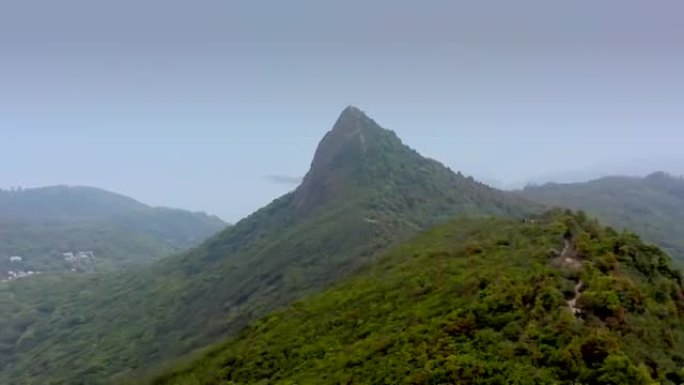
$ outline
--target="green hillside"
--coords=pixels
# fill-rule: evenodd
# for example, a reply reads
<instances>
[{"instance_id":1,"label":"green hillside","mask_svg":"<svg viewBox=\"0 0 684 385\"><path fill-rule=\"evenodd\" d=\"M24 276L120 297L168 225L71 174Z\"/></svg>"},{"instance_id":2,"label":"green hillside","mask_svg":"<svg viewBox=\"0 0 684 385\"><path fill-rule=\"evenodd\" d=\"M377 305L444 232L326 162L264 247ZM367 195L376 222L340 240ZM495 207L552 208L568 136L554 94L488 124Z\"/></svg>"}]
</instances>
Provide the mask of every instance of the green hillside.
<instances>
[{"instance_id":1,"label":"green hillside","mask_svg":"<svg viewBox=\"0 0 684 385\"><path fill-rule=\"evenodd\" d=\"M61 272L73 269L92 271L110 270L153 261L196 245L211 235L223 229L227 225L216 217L181 210L151 207L121 195L90 187L53 186L41 188L9 191L0 190L0 278L6 277L9 271L20 271ZM65 253L87 252L93 252L93 258L81 263L75 264L65 261ZM9 261L12 256L21 257L21 261Z\"/></svg>"},{"instance_id":2,"label":"green hillside","mask_svg":"<svg viewBox=\"0 0 684 385\"><path fill-rule=\"evenodd\" d=\"M340 285L259 320L235 338L207 349L199 359L172 366L173 370L149 382L154 385L267 384L679 384L684 382L684 283L681 274L670 266L669 257L657 248L642 243L637 236L604 228L586 217L557 211L526 222L501 219L460 219L435 228L393 250L372 267ZM568 302L575 297L578 311L575 315Z\"/></svg>"},{"instance_id":3,"label":"green hillside","mask_svg":"<svg viewBox=\"0 0 684 385\"><path fill-rule=\"evenodd\" d=\"M11 300L1 312L0 327L3 331L0 353L0 382L38 384L50 383L89 384L100 383L109 378L129 378L160 363L236 333L253 320L305 296L319 291L374 261L390 247L425 228L457 215L525 216L538 210L538 206L514 195L492 189L452 171L435 161L424 158L403 144L393 132L384 129L356 108L350 107L344 110L332 129L322 141L302 185L187 253L167 259L140 271L106 277L94 276L82 280L57 283L45 280L2 288ZM32 295L35 285L46 285L50 294L40 297Z\"/></svg>"},{"instance_id":4,"label":"green hillside","mask_svg":"<svg viewBox=\"0 0 684 385\"><path fill-rule=\"evenodd\" d=\"M618 228L626 228L636 232L649 241L656 243L670 253L680 264L684 263L684 210L684 179L674 177L659 171L644 178L626 177L609 177L585 183L563 184L551 184L527 187L522 192L523 196L536 201L552 205L587 211L609 224Z\"/></svg>"}]
</instances>

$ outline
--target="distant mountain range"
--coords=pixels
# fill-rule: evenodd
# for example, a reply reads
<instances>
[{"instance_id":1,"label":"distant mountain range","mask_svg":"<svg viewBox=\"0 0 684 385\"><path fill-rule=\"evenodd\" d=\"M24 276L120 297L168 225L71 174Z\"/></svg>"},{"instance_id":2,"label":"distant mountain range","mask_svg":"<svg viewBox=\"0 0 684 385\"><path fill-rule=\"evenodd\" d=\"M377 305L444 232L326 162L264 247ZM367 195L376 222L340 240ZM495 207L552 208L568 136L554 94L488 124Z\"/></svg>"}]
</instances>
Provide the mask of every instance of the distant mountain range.
<instances>
[{"instance_id":1,"label":"distant mountain range","mask_svg":"<svg viewBox=\"0 0 684 385\"><path fill-rule=\"evenodd\" d=\"M211 235L224 228L226 224L217 217L175 209L150 207L128 197L91 187L52 186L40 188L6 191L0 189L0 278L9 276L9 272L55 272L71 270L109 270L149 262L196 245Z\"/></svg>"},{"instance_id":2,"label":"distant mountain range","mask_svg":"<svg viewBox=\"0 0 684 385\"><path fill-rule=\"evenodd\" d=\"M644 177L607 177L585 183L563 184L547 184L540 186L530 186L521 191L521 196L535 201L553 206L566 207L587 212L618 228L631 230L643 236L645 240L656 243L672 254L680 263L684 263L684 178L672 176L662 172L657 172Z\"/></svg>"},{"instance_id":3,"label":"distant mountain range","mask_svg":"<svg viewBox=\"0 0 684 385\"><path fill-rule=\"evenodd\" d=\"M676 177L684 175L684 158L678 159L644 159L611 163L596 164L585 169L559 171L530 177L516 181L509 181L505 182L495 179L490 179L482 180L492 186L507 190L511 190L522 189L528 186L536 186L551 183L567 184L582 183L611 176L644 177L652 173L656 170L660 170Z\"/></svg>"}]
</instances>

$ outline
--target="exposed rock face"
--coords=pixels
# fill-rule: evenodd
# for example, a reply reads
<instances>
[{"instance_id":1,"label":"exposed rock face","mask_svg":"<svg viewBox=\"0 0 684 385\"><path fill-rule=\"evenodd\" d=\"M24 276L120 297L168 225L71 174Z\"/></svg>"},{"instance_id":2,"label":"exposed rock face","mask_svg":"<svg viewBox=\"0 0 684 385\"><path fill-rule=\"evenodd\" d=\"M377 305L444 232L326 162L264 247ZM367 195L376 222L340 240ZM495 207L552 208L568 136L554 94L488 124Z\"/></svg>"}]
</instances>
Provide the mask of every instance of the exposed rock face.
<instances>
[{"instance_id":1,"label":"exposed rock face","mask_svg":"<svg viewBox=\"0 0 684 385\"><path fill-rule=\"evenodd\" d=\"M312 171L332 165L336 159L344 153L354 149L360 146L363 150L365 145L364 130L370 129L375 123L356 107L350 106L343 110L341 114L331 130L325 136L320 143L315 154L312 164Z\"/></svg>"},{"instance_id":2,"label":"exposed rock face","mask_svg":"<svg viewBox=\"0 0 684 385\"><path fill-rule=\"evenodd\" d=\"M382 128L356 107L350 106L344 109L331 130L324 136L317 149L309 171L296 192L294 204L297 209L304 210L310 209L320 203L338 197L350 180L350 176L359 170L372 147L372 142L377 139L378 135L394 135L391 132Z\"/></svg>"}]
</instances>

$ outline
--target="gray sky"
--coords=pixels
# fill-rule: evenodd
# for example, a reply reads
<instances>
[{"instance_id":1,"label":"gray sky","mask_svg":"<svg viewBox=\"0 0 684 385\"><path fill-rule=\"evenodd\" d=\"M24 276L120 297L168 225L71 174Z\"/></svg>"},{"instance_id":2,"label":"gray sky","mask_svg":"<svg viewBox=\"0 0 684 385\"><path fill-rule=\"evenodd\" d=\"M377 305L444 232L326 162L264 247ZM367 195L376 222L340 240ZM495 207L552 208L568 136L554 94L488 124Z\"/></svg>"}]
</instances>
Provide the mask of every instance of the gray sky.
<instances>
[{"instance_id":1,"label":"gray sky","mask_svg":"<svg viewBox=\"0 0 684 385\"><path fill-rule=\"evenodd\" d=\"M93 185L121 192L148 203L208 211L234 221L294 187L293 180L305 173L317 143L347 104L357 105L385 127L393 129L412 147L457 169L485 180L509 184L525 180L613 172L647 172L650 167L684 174L684 25L682 0L536 1L279 1L9 0L0 2L0 163L0 186L34 186L60 183Z\"/></svg>"}]
</instances>

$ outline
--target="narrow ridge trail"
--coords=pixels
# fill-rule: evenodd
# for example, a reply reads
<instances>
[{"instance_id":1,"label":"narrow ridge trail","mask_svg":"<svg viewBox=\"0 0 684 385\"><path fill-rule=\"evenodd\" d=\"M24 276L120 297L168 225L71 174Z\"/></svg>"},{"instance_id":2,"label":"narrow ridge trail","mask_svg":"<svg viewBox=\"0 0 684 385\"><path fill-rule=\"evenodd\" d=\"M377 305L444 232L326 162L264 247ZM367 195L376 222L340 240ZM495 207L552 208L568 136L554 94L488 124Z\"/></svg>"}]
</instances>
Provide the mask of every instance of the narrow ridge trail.
<instances>
[{"instance_id":1,"label":"narrow ridge trail","mask_svg":"<svg viewBox=\"0 0 684 385\"><path fill-rule=\"evenodd\" d=\"M581 265L581 261L577 260L577 254L572 245L571 240L566 238L565 241L565 245L561 254L561 260L565 263L569 265ZM576 307L577 302L581 296L581 291L583 287L583 282L580 278L574 288L574 292L575 294L573 298L567 301L568 307L573 314L576 315L581 314L582 310Z\"/></svg>"},{"instance_id":2,"label":"narrow ridge trail","mask_svg":"<svg viewBox=\"0 0 684 385\"><path fill-rule=\"evenodd\" d=\"M580 297L581 295L581 291L583 284L584 283L580 280L575 286L574 291L575 291L575 295L572 299L567 301L568 305L568 306L572 312L576 315L581 313L581 309L577 308L576 305L577 301Z\"/></svg>"}]
</instances>

